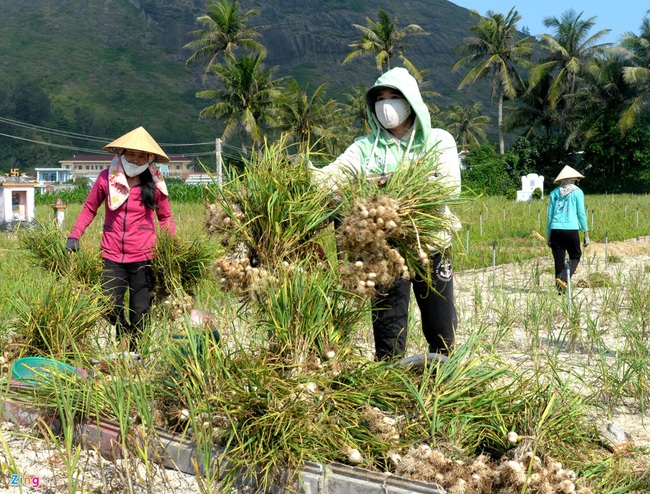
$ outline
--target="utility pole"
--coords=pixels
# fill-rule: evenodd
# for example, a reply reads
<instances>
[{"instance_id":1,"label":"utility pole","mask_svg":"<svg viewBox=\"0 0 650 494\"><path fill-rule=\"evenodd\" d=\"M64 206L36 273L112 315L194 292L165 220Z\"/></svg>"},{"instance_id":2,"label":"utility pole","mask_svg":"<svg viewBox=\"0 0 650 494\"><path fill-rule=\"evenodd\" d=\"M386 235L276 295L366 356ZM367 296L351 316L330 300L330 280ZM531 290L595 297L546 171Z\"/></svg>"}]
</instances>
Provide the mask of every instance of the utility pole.
<instances>
[{"instance_id":1,"label":"utility pole","mask_svg":"<svg viewBox=\"0 0 650 494\"><path fill-rule=\"evenodd\" d=\"M221 154L221 139L216 137L215 142L216 163L217 183L220 190L223 186L223 166Z\"/></svg>"}]
</instances>

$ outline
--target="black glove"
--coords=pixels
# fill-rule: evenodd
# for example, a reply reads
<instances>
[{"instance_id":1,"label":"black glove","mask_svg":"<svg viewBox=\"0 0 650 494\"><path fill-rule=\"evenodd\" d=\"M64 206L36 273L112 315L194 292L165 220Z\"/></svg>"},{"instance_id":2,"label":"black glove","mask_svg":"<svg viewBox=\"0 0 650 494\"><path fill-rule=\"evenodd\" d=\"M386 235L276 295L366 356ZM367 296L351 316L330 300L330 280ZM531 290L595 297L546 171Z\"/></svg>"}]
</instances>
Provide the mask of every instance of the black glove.
<instances>
[{"instance_id":1,"label":"black glove","mask_svg":"<svg viewBox=\"0 0 650 494\"><path fill-rule=\"evenodd\" d=\"M547 236L546 241L547 246L551 247L551 241L550 236Z\"/></svg>"},{"instance_id":2,"label":"black glove","mask_svg":"<svg viewBox=\"0 0 650 494\"><path fill-rule=\"evenodd\" d=\"M76 252L79 250L80 246L79 239L78 239L70 237L66 239L66 247L69 252Z\"/></svg>"}]
</instances>

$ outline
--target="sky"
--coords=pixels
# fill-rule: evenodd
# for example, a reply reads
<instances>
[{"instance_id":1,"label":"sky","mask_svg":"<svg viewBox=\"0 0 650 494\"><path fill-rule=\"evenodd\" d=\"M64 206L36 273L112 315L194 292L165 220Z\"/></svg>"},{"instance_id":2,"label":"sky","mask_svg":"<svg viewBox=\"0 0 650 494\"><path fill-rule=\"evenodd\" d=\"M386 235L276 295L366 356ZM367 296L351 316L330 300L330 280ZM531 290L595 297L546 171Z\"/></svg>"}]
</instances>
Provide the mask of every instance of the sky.
<instances>
[{"instance_id":1,"label":"sky","mask_svg":"<svg viewBox=\"0 0 650 494\"><path fill-rule=\"evenodd\" d=\"M643 18L650 9L650 5L643 0L581 0L577 1L555 0L513 0L509 1L499 0L452 0L455 4L468 9L475 10L484 16L488 10L500 13L507 14L513 6L522 18L518 24L518 28L528 27L531 35L546 33L555 34L543 25L543 19L547 17L556 17L560 19L563 13L572 8L578 13L583 12L581 19L585 20L591 17L596 17L595 24L589 34L594 34L601 29L612 29L610 33L602 38L601 42L618 43L622 35L628 31L638 35Z\"/></svg>"}]
</instances>

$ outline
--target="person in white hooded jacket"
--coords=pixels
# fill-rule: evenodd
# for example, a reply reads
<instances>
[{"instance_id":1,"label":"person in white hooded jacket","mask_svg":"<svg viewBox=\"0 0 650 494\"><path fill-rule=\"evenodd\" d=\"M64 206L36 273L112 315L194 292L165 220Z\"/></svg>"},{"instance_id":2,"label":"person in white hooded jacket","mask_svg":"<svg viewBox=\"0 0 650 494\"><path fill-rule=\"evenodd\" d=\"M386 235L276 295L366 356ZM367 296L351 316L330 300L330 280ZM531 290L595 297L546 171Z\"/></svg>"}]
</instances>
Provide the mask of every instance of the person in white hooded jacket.
<instances>
[{"instance_id":1,"label":"person in white hooded jacket","mask_svg":"<svg viewBox=\"0 0 650 494\"><path fill-rule=\"evenodd\" d=\"M429 111L421 96L417 82L404 68L395 68L384 73L366 93L367 112L372 134L358 138L332 163L316 171L316 180L335 190L339 181L348 180L350 176L389 176L405 161L428 155L435 161L436 179L456 190L460 191L460 165L455 140L446 130L432 127ZM447 354L453 346L457 322L454 300L452 267L450 254L452 231L440 232L446 247L443 251L430 251L433 286L420 279L407 280L399 278L391 287L379 287L379 295L373 302L373 327L376 359L381 360L401 356L406 348L409 304L412 285L421 314L422 329L429 346L429 353ZM458 221L446 207L444 213L455 230L461 228Z\"/></svg>"}]
</instances>

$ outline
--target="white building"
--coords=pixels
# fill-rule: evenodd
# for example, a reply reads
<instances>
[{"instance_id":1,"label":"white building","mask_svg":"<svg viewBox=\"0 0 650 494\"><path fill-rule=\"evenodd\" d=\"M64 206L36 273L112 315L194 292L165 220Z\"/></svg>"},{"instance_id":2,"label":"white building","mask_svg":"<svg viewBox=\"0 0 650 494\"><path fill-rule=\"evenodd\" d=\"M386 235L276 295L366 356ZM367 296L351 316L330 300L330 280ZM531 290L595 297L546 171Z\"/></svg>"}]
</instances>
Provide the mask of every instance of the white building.
<instances>
[{"instance_id":1,"label":"white building","mask_svg":"<svg viewBox=\"0 0 650 494\"><path fill-rule=\"evenodd\" d=\"M529 201L532 199L532 195L535 189L539 188L542 192L542 196L543 198L544 182L544 177L536 174L532 173L521 177L522 185L522 190L517 191L517 201Z\"/></svg>"},{"instance_id":2,"label":"white building","mask_svg":"<svg viewBox=\"0 0 650 494\"><path fill-rule=\"evenodd\" d=\"M33 177L19 176L21 177L12 176L8 177L0 178L0 228L5 229L9 228L13 225L23 222L33 222L35 215L35 201L34 194L37 183Z\"/></svg>"},{"instance_id":3,"label":"white building","mask_svg":"<svg viewBox=\"0 0 650 494\"><path fill-rule=\"evenodd\" d=\"M60 168L35 168L36 174L36 179L37 183L36 188L40 194L51 192L55 189L55 184L63 184L72 180L72 175L70 171ZM57 187L63 187L65 186L59 185Z\"/></svg>"},{"instance_id":4,"label":"white building","mask_svg":"<svg viewBox=\"0 0 650 494\"><path fill-rule=\"evenodd\" d=\"M100 172L110 166L114 155L76 155L60 161L62 170L70 172L73 179L81 177L88 177L92 183L97 178ZM163 164L156 164L164 176L183 178L193 172L193 164L191 158L183 155L169 155L170 162Z\"/></svg>"},{"instance_id":5,"label":"white building","mask_svg":"<svg viewBox=\"0 0 650 494\"><path fill-rule=\"evenodd\" d=\"M36 180L40 186L44 186L56 183L64 183L72 180L72 175L70 170L65 169L58 167L60 168L35 168L36 174Z\"/></svg>"}]
</instances>

